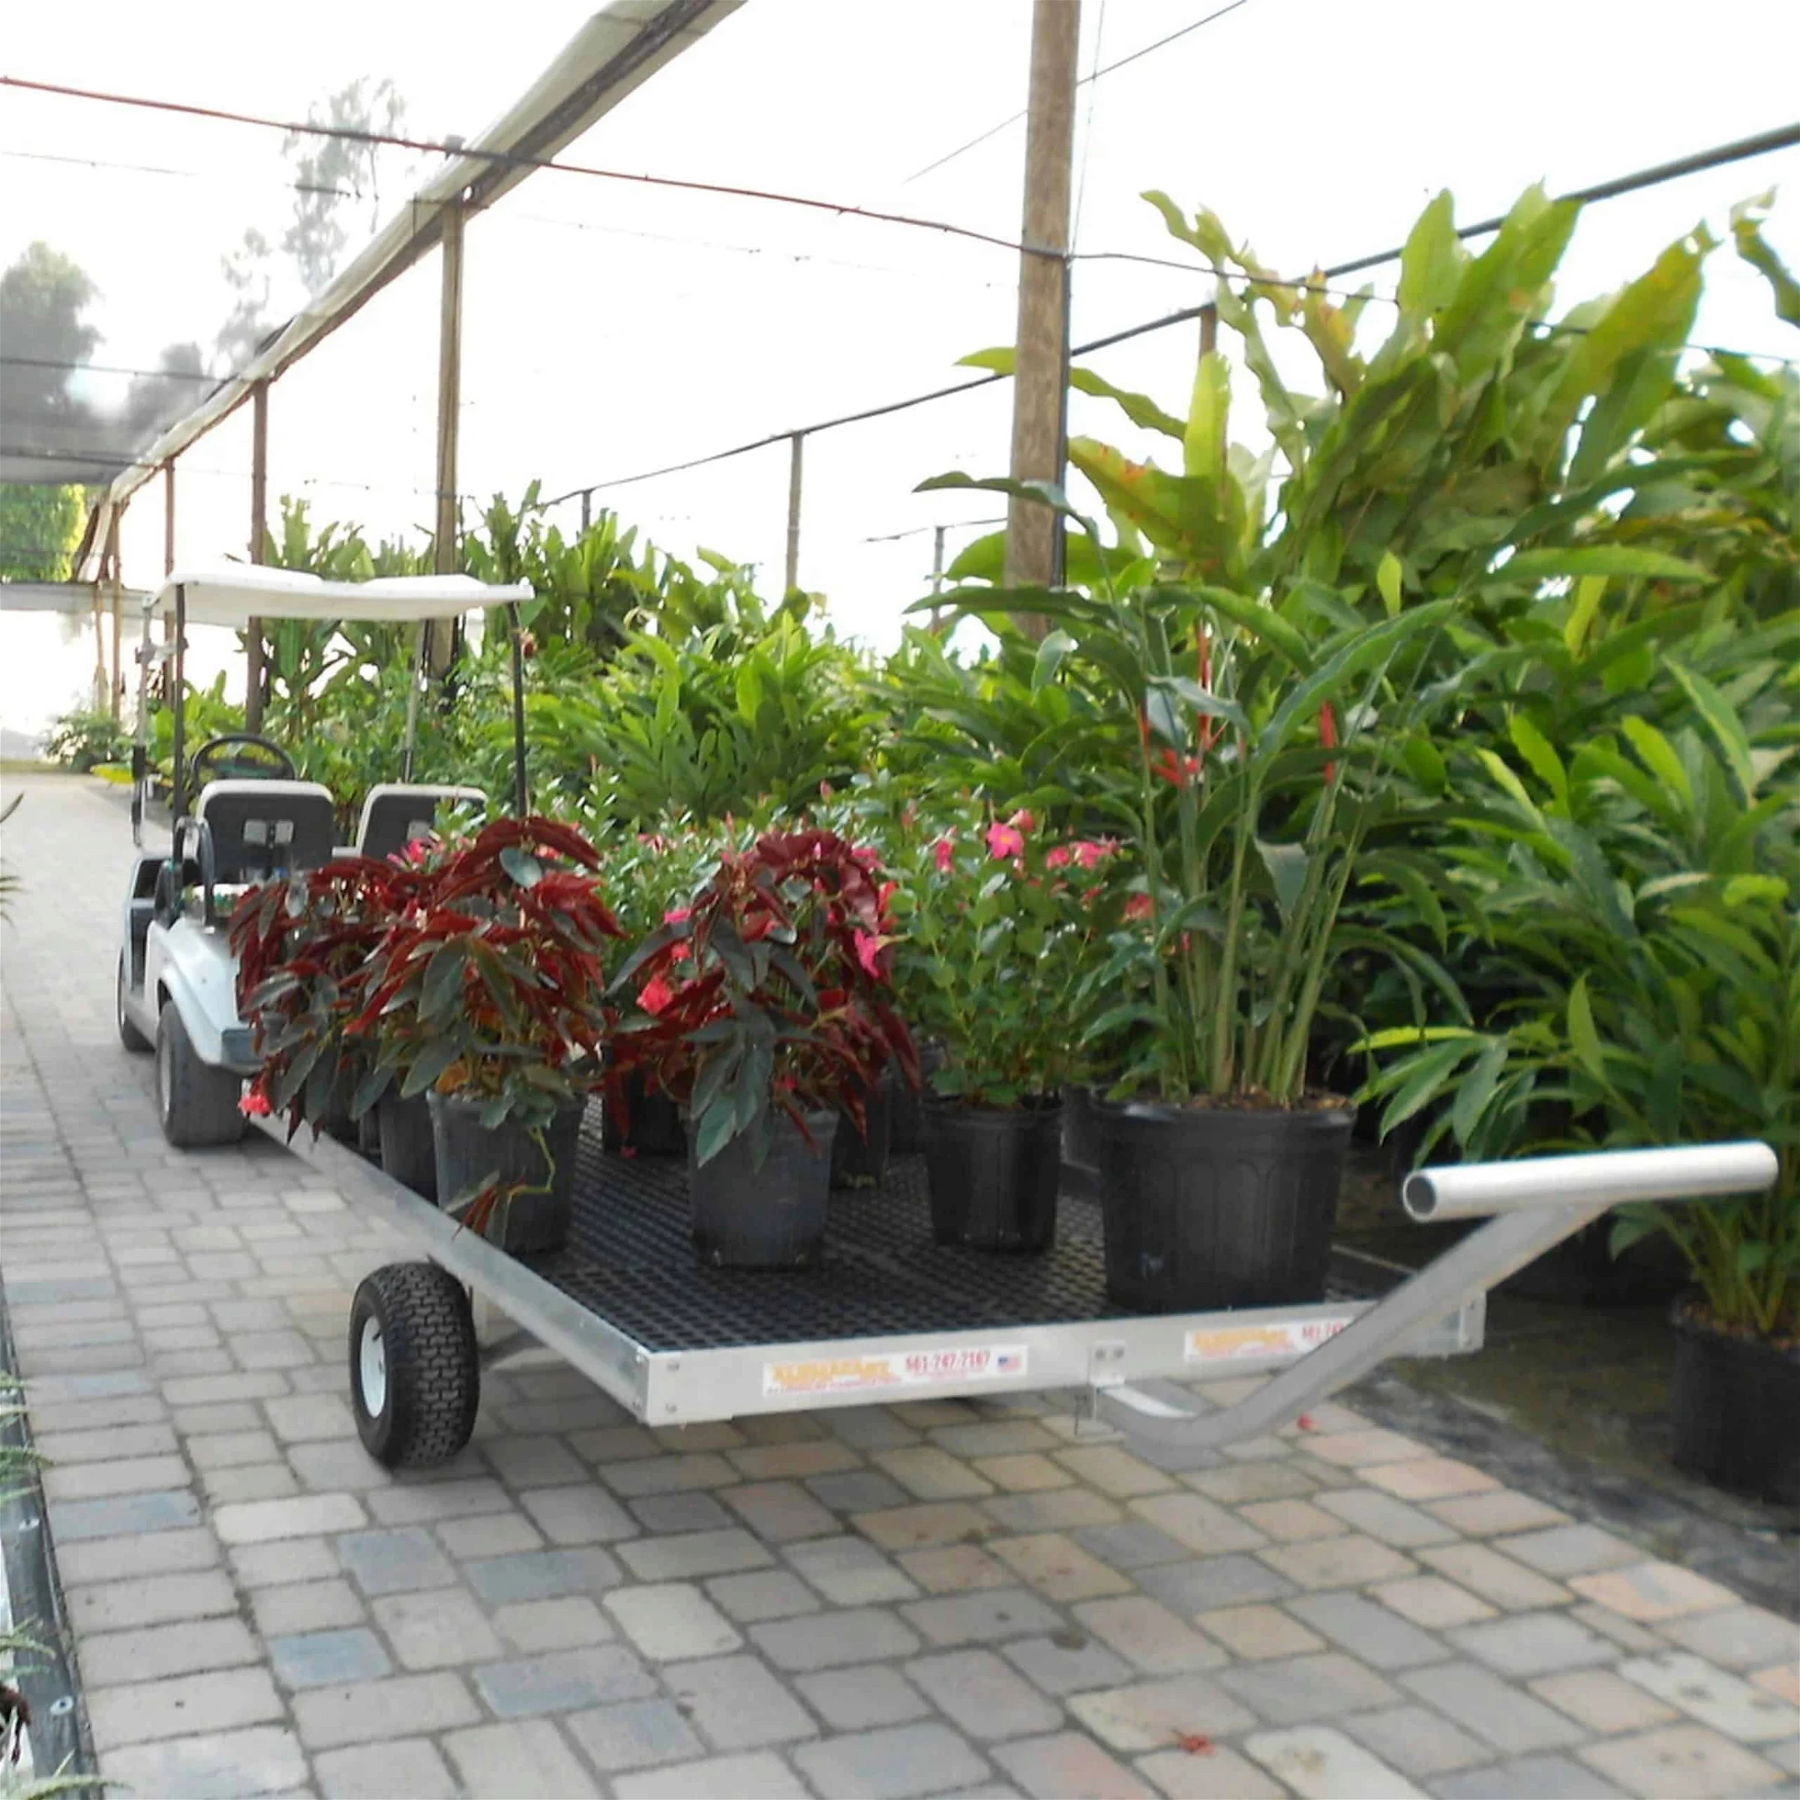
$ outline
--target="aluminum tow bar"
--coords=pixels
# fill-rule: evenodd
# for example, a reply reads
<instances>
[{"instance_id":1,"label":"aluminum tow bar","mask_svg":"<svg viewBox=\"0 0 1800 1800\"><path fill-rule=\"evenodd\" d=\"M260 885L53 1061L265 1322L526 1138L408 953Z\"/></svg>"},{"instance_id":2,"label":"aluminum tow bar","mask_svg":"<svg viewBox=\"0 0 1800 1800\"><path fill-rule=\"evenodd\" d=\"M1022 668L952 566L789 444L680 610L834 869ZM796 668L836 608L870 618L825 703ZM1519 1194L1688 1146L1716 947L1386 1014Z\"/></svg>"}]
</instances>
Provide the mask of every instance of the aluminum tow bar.
<instances>
[{"instance_id":1,"label":"aluminum tow bar","mask_svg":"<svg viewBox=\"0 0 1800 1800\"><path fill-rule=\"evenodd\" d=\"M1485 1217L1490 1221L1415 1274L1341 1331L1284 1368L1250 1396L1228 1407L1197 1413L1121 1384L1096 1386L1093 1396L1096 1415L1130 1436L1173 1447L1208 1448L1276 1430L1398 1353L1424 1329L1442 1320L1617 1204L1634 1201L1674 1202L1761 1191L1777 1178L1778 1160L1770 1146L1755 1140L1709 1145L1594 1153L1426 1169L1407 1176L1401 1195L1408 1214L1420 1222Z\"/></svg>"}]
</instances>

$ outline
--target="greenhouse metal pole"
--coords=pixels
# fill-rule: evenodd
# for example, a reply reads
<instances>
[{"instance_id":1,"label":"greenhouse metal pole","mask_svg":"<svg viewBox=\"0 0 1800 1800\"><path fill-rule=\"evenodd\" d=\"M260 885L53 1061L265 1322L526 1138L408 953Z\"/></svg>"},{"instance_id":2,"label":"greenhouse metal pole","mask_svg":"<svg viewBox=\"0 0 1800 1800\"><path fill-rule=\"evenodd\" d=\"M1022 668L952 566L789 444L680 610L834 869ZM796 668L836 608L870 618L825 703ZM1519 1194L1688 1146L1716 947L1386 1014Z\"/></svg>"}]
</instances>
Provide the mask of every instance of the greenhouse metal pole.
<instances>
[{"instance_id":1,"label":"greenhouse metal pole","mask_svg":"<svg viewBox=\"0 0 1800 1800\"><path fill-rule=\"evenodd\" d=\"M254 566L265 563L268 413L268 379L256 381L252 391L252 449L249 560ZM264 678L264 638L261 618L252 617L247 620L245 726L248 733L260 733L262 726Z\"/></svg>"},{"instance_id":2,"label":"greenhouse metal pole","mask_svg":"<svg viewBox=\"0 0 1800 1800\"><path fill-rule=\"evenodd\" d=\"M176 504L175 465L173 457L163 463L164 485L164 576L174 573L175 561ZM165 661L160 678L163 704L170 704L173 697L172 683L175 677L172 663ZM174 621L164 614L163 639L165 646L173 642L175 633Z\"/></svg>"},{"instance_id":3,"label":"greenhouse metal pole","mask_svg":"<svg viewBox=\"0 0 1800 1800\"><path fill-rule=\"evenodd\" d=\"M434 569L439 574L455 574L459 568L457 475L459 436L461 339L464 248L464 213L461 197L444 203L442 221L442 277L440 319ZM426 625L431 670L441 675L448 667L454 642L454 621L444 620Z\"/></svg>"},{"instance_id":4,"label":"greenhouse metal pole","mask_svg":"<svg viewBox=\"0 0 1800 1800\"><path fill-rule=\"evenodd\" d=\"M784 595L792 593L798 587L798 571L802 500L804 432L797 432L791 435Z\"/></svg>"},{"instance_id":5,"label":"greenhouse metal pole","mask_svg":"<svg viewBox=\"0 0 1800 1800\"><path fill-rule=\"evenodd\" d=\"M110 715L116 724L122 716L124 684L122 665L121 573L119 555L119 508L114 508L109 516L105 561L104 566L108 569L112 593L111 610L112 664L110 701Z\"/></svg>"},{"instance_id":6,"label":"greenhouse metal pole","mask_svg":"<svg viewBox=\"0 0 1800 1800\"><path fill-rule=\"evenodd\" d=\"M1065 458L1065 415L1069 352L1069 232L1080 0L1034 0L1018 301L1011 465L1012 479L1061 485ZM1062 519L1044 504L1015 497L1009 500L1005 574L1008 585L1052 585L1061 577ZM1039 616L1021 621L1034 637L1042 637L1048 627Z\"/></svg>"}]
</instances>

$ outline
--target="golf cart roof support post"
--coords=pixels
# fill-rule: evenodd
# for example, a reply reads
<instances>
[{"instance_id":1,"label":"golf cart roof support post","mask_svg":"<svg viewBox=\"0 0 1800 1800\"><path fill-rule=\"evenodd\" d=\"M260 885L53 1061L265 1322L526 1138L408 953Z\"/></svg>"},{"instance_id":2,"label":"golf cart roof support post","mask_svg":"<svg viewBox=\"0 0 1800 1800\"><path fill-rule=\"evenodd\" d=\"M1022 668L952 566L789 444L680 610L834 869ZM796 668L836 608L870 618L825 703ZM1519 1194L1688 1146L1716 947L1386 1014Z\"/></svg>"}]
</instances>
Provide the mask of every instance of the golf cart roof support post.
<instances>
[{"instance_id":1,"label":"golf cart roof support post","mask_svg":"<svg viewBox=\"0 0 1800 1800\"><path fill-rule=\"evenodd\" d=\"M429 623L421 621L416 628L413 647L408 665L409 673L407 704L402 751L402 780L409 783L413 780L420 689L428 664Z\"/></svg>"},{"instance_id":2,"label":"golf cart roof support post","mask_svg":"<svg viewBox=\"0 0 1800 1800\"><path fill-rule=\"evenodd\" d=\"M524 648L521 622L517 602L509 602L506 607L511 641L512 696L514 749L514 804L516 817L522 819L529 815L529 794L527 777L524 697Z\"/></svg>"},{"instance_id":3,"label":"golf cart roof support post","mask_svg":"<svg viewBox=\"0 0 1800 1800\"><path fill-rule=\"evenodd\" d=\"M171 817L177 827L185 812L186 791L185 746L185 631L186 624L185 585L177 584L173 617L174 643L172 708L173 717Z\"/></svg>"},{"instance_id":4,"label":"golf cart roof support post","mask_svg":"<svg viewBox=\"0 0 1800 1800\"><path fill-rule=\"evenodd\" d=\"M254 566L266 563L266 519L269 379L265 377L254 383L252 392L251 500L250 505L249 560ZM264 643L261 619L252 617L247 623L246 636L245 730L252 734L262 733L264 674Z\"/></svg>"}]
</instances>

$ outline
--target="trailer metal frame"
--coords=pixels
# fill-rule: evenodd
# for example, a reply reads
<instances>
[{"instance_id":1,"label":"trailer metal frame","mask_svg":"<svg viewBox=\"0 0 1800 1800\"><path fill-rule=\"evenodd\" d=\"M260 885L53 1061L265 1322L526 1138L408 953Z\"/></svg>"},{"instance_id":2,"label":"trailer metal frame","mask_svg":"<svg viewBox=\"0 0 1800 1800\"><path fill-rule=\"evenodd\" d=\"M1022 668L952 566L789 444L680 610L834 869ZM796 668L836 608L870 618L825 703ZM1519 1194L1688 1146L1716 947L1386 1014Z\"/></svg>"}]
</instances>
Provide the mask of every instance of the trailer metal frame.
<instances>
[{"instance_id":1,"label":"trailer metal frame","mask_svg":"<svg viewBox=\"0 0 1800 1800\"><path fill-rule=\"evenodd\" d=\"M902 1157L881 1190L833 1197L832 1254L821 1271L736 1273L696 1268L688 1242L684 1166L603 1151L597 1105L584 1126L569 1247L547 1256L511 1257L328 1136L290 1145L353 1205L386 1221L516 1328L482 1351L490 1368L541 1345L561 1356L648 1425L670 1426L831 1406L1078 1390L1084 1412L1131 1435L1188 1447L1219 1443L1277 1428L1390 1357L1468 1354L1483 1345L1486 1289L1625 1197L1675 1198L1764 1187L1775 1173L1774 1154L1760 1143L1624 1154L1639 1159L1635 1184L1617 1178L1618 1155L1541 1159L1535 1188L1523 1163L1423 1172L1408 1179L1407 1206L1418 1218L1500 1213L1417 1273L1339 1251L1327 1299L1317 1304L1173 1315L1118 1314L1105 1303L1097 1204L1065 1194L1057 1246L1038 1257L999 1257L931 1244L919 1161ZM1276 1378L1229 1408L1191 1407L1148 1393L1142 1384L1274 1373ZM1504 1171L1514 1195L1487 1201L1478 1190L1482 1173ZM1477 1198L1443 1206L1432 1183L1448 1180ZM260 1123L279 1142L279 1121Z\"/></svg>"}]
</instances>

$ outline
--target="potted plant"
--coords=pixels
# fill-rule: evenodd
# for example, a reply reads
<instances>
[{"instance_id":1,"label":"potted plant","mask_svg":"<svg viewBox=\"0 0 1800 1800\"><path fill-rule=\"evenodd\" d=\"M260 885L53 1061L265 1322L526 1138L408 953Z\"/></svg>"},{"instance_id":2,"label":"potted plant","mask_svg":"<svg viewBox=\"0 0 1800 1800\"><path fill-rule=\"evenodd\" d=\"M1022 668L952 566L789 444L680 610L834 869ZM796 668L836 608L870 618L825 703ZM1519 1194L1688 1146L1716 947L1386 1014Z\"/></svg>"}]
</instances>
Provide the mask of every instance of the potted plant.
<instances>
[{"instance_id":1,"label":"potted plant","mask_svg":"<svg viewBox=\"0 0 1800 1800\"><path fill-rule=\"evenodd\" d=\"M1736 701L1713 687L1690 686L1659 726L1655 694L1638 696L1621 732L1597 731L1567 768L1540 761L1544 775L1481 763L1453 767L1462 832L1441 846L1459 926L1510 979L1506 1003L1473 1023L1389 1028L1364 1040L1382 1063L1365 1092L1384 1101L1389 1125L1436 1106L1435 1135L1451 1133L1470 1156L1762 1138L1777 1150L1780 1173L1768 1192L1680 1205L1622 1207L1611 1228L1614 1251L1660 1233L1675 1247L1693 1286L1674 1306L1673 1454L1676 1465L1722 1487L1779 1503L1800 1504L1800 912L1800 794L1773 750L1788 733L1777 663L1756 661L1733 683Z\"/></svg>"},{"instance_id":2,"label":"potted plant","mask_svg":"<svg viewBox=\"0 0 1800 1800\"><path fill-rule=\"evenodd\" d=\"M906 935L896 952L898 985L909 1021L941 1049L920 1104L921 1137L927 1168L933 1234L938 1242L992 1250L1043 1251L1054 1239L1061 1168L1063 1089L1076 1073L1080 1054L1076 999L1088 950L1100 937L1092 927L1110 842L1052 842L1027 810L997 820L972 804L940 814L929 831L910 833L908 861L895 905Z\"/></svg>"},{"instance_id":3,"label":"potted plant","mask_svg":"<svg viewBox=\"0 0 1800 1800\"><path fill-rule=\"evenodd\" d=\"M622 1075L643 1068L686 1108L695 1244L701 1262L721 1267L805 1267L819 1261L825 1231L831 1144L840 1111L857 1117L865 1095L891 1059L916 1080L911 1039L891 1003L889 967L893 929L874 854L827 830L765 834L748 851L728 851L683 916L672 917L620 970L614 995L635 997L639 1017L622 1025L615 1039L615 1066Z\"/></svg>"},{"instance_id":4,"label":"potted plant","mask_svg":"<svg viewBox=\"0 0 1800 1800\"><path fill-rule=\"evenodd\" d=\"M373 957L363 1010L345 1029L370 1047L372 1070L356 1095L359 1109L378 1102L392 1087L403 1101L426 1096L433 1135L440 1203L513 1254L556 1249L568 1235L578 1134L587 1098L603 1081L602 1055L609 1027L604 956L621 931L601 895L596 852L577 831L543 817L496 821L424 874L413 902L384 936Z\"/></svg>"},{"instance_id":5,"label":"potted plant","mask_svg":"<svg viewBox=\"0 0 1800 1800\"><path fill-rule=\"evenodd\" d=\"M316 869L283 875L247 889L236 900L227 931L236 960L239 1014L252 1025L261 1066L242 1103L249 1113L286 1112L290 1138L303 1120L341 1136L353 1136L352 1097L366 1070L366 1048L350 1036L349 1027L367 1005L370 959L391 925L416 903L423 878L420 870L348 856Z\"/></svg>"}]
</instances>

